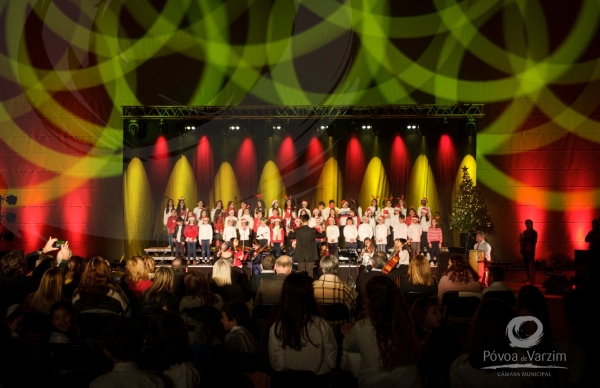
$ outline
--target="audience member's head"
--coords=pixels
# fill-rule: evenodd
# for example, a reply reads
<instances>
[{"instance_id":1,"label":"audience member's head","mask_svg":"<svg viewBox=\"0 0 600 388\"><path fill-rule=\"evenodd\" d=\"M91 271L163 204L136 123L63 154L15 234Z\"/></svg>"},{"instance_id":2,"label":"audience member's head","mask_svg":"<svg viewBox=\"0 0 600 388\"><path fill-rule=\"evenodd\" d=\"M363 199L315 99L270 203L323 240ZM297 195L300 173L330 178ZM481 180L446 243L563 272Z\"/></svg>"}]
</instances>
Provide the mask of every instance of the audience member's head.
<instances>
[{"instance_id":1,"label":"audience member's head","mask_svg":"<svg viewBox=\"0 0 600 388\"><path fill-rule=\"evenodd\" d=\"M329 255L324 257L320 260L320 267L324 274L337 275L338 273L339 265L339 261L337 257L333 255Z\"/></svg>"},{"instance_id":2,"label":"audience member's head","mask_svg":"<svg viewBox=\"0 0 600 388\"><path fill-rule=\"evenodd\" d=\"M183 257L179 256L178 256L174 258L171 263L172 269L177 272L178 271L185 271L186 267L186 262Z\"/></svg>"},{"instance_id":3,"label":"audience member's head","mask_svg":"<svg viewBox=\"0 0 600 388\"><path fill-rule=\"evenodd\" d=\"M57 267L57 263L55 258L49 255L44 255L40 256L41 260L33 271L31 275L32 279L41 279L46 271L49 269Z\"/></svg>"},{"instance_id":4,"label":"audience member's head","mask_svg":"<svg viewBox=\"0 0 600 388\"><path fill-rule=\"evenodd\" d=\"M506 330L509 322L516 316L511 306L502 301L494 299L489 299L482 302L475 315L471 330L470 344L468 354L468 359L472 367L478 369L500 363L491 361L490 357L484 358L484 352L495 352L498 354L513 353L514 349L510 346L510 342L506 334Z\"/></svg>"},{"instance_id":5,"label":"audience member's head","mask_svg":"<svg viewBox=\"0 0 600 388\"><path fill-rule=\"evenodd\" d=\"M181 316L177 313L160 310L151 317L149 324L149 342L154 348L157 356L158 370L165 370L174 365L192 360L192 353L187 328Z\"/></svg>"},{"instance_id":6,"label":"audience member's head","mask_svg":"<svg viewBox=\"0 0 600 388\"><path fill-rule=\"evenodd\" d=\"M153 304L159 304L163 298L173 293L173 289L174 275L173 270L169 267L159 267L155 274L152 285L143 292L140 297L140 300L146 303Z\"/></svg>"},{"instance_id":7,"label":"audience member's head","mask_svg":"<svg viewBox=\"0 0 600 388\"><path fill-rule=\"evenodd\" d=\"M432 329L440 327L442 322L442 317L437 296L431 296L429 297L424 297L420 298L414 302L411 308L411 316L415 326L417 333L421 336L431 331Z\"/></svg>"},{"instance_id":8,"label":"audience member's head","mask_svg":"<svg viewBox=\"0 0 600 388\"><path fill-rule=\"evenodd\" d=\"M320 311L314 296L314 291L312 281L305 272L296 272L287 276L283 284L280 303L281 307L277 312L277 316L275 325L275 335L282 343L284 347L289 347L296 350L301 350L304 344L309 340L306 327L312 322L314 316L321 316Z\"/></svg>"},{"instance_id":9,"label":"audience member's head","mask_svg":"<svg viewBox=\"0 0 600 388\"><path fill-rule=\"evenodd\" d=\"M500 283L504 280L505 272L503 268L499 266L490 266L488 270L489 274L488 281L490 285L496 282Z\"/></svg>"},{"instance_id":10,"label":"audience member's head","mask_svg":"<svg viewBox=\"0 0 600 388\"><path fill-rule=\"evenodd\" d=\"M233 300L227 302L223 305L222 312L222 319L221 321L225 330L231 330L233 327L238 326L246 327L248 325L250 318L250 314L247 304L240 300Z\"/></svg>"},{"instance_id":11,"label":"audience member's head","mask_svg":"<svg viewBox=\"0 0 600 388\"><path fill-rule=\"evenodd\" d=\"M14 305L9 306L7 310L4 315L3 319L4 323L10 332L13 336L17 336L16 333L20 332L25 316L21 305L17 304L12 304Z\"/></svg>"},{"instance_id":12,"label":"audience member's head","mask_svg":"<svg viewBox=\"0 0 600 388\"><path fill-rule=\"evenodd\" d=\"M44 314L48 314L52 305L60 300L61 300L64 280L62 270L58 268L51 268L46 271L43 276L39 287L32 297L30 304L31 309L35 312Z\"/></svg>"},{"instance_id":13,"label":"audience member's head","mask_svg":"<svg viewBox=\"0 0 600 388\"><path fill-rule=\"evenodd\" d=\"M19 250L13 250L3 256L0 260L0 267L2 271L5 276L13 278L18 275L23 274L25 270L26 262L23 251Z\"/></svg>"},{"instance_id":14,"label":"audience member's head","mask_svg":"<svg viewBox=\"0 0 600 388\"><path fill-rule=\"evenodd\" d=\"M292 258L286 255L283 255L278 258L277 259L275 263L275 270L277 274L284 274L289 275L291 272L293 267L293 263Z\"/></svg>"},{"instance_id":15,"label":"audience member's head","mask_svg":"<svg viewBox=\"0 0 600 388\"><path fill-rule=\"evenodd\" d=\"M143 258L139 256L134 256L127 260L125 275L128 283L134 285L143 280L149 280L148 272Z\"/></svg>"},{"instance_id":16,"label":"audience member's head","mask_svg":"<svg viewBox=\"0 0 600 388\"><path fill-rule=\"evenodd\" d=\"M184 283L186 291L186 296L191 297L197 297L201 298L205 302L203 303L212 306L218 302L218 298L211 292L210 287L210 283L207 277L200 271L194 271L189 272L185 274L184 279Z\"/></svg>"},{"instance_id":17,"label":"audience member's head","mask_svg":"<svg viewBox=\"0 0 600 388\"><path fill-rule=\"evenodd\" d=\"M147 273L154 273L155 271L155 261L151 256L145 255L143 257L145 268Z\"/></svg>"},{"instance_id":18,"label":"audience member's head","mask_svg":"<svg viewBox=\"0 0 600 388\"><path fill-rule=\"evenodd\" d=\"M141 354L144 347L145 334L143 329L139 323L131 319L125 318L118 318L110 324L104 332L103 337L103 344L105 355L115 363L135 361Z\"/></svg>"},{"instance_id":19,"label":"audience member's head","mask_svg":"<svg viewBox=\"0 0 600 388\"><path fill-rule=\"evenodd\" d=\"M263 270L273 270L274 266L275 258L273 255L269 254L263 257L261 261L261 265Z\"/></svg>"},{"instance_id":20,"label":"audience member's head","mask_svg":"<svg viewBox=\"0 0 600 388\"><path fill-rule=\"evenodd\" d=\"M228 260L220 259L215 262L213 269L212 276L212 280L216 285L220 287L232 284L231 277L231 266Z\"/></svg>"},{"instance_id":21,"label":"audience member's head","mask_svg":"<svg viewBox=\"0 0 600 388\"><path fill-rule=\"evenodd\" d=\"M107 261L100 256L96 256L89 260L83 273L77 292L84 303L88 305L92 304L96 304L105 297L110 290L112 280L110 271L110 267Z\"/></svg>"},{"instance_id":22,"label":"audience member's head","mask_svg":"<svg viewBox=\"0 0 600 388\"><path fill-rule=\"evenodd\" d=\"M479 275L473 269L463 256L459 255L454 255L450 257L448 269L445 271L444 275L448 275L449 280L454 283L465 284L470 282L479 280Z\"/></svg>"},{"instance_id":23,"label":"audience member's head","mask_svg":"<svg viewBox=\"0 0 600 388\"><path fill-rule=\"evenodd\" d=\"M67 301L58 301L51 306L50 311L50 322L53 327L59 332L66 333L70 331L73 325L75 316L75 311L72 304Z\"/></svg>"},{"instance_id":24,"label":"audience member's head","mask_svg":"<svg viewBox=\"0 0 600 388\"><path fill-rule=\"evenodd\" d=\"M387 261L387 256L384 252L380 251L376 251L373 255L370 260L372 268L377 269L383 269L385 266L388 260Z\"/></svg>"},{"instance_id":25,"label":"audience member's head","mask_svg":"<svg viewBox=\"0 0 600 388\"><path fill-rule=\"evenodd\" d=\"M68 270L65 278L73 278L79 276L81 276L85 269L86 264L84 260L81 256L76 256L76 255L69 258L67 264Z\"/></svg>"},{"instance_id":26,"label":"audience member's head","mask_svg":"<svg viewBox=\"0 0 600 388\"><path fill-rule=\"evenodd\" d=\"M390 371L400 366L416 365L419 357L419 342L403 296L399 288L392 279L386 276L374 276L366 284L367 311L371 323L375 329L378 349L384 369Z\"/></svg>"},{"instance_id":27,"label":"audience member's head","mask_svg":"<svg viewBox=\"0 0 600 388\"><path fill-rule=\"evenodd\" d=\"M425 285L430 286L435 284L435 281L431 273L429 261L427 259L424 255L417 255L409 262L408 272L407 272L409 281L410 281L415 285Z\"/></svg>"}]
</instances>

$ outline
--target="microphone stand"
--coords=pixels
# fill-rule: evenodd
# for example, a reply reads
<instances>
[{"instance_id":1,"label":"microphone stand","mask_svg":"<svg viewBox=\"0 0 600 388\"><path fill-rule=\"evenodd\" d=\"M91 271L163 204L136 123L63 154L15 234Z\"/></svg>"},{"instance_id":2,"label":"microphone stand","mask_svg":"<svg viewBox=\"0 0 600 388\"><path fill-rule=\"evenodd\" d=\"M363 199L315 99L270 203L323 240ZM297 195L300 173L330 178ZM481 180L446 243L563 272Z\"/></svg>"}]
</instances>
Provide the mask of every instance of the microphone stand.
<instances>
[{"instance_id":1,"label":"microphone stand","mask_svg":"<svg viewBox=\"0 0 600 388\"><path fill-rule=\"evenodd\" d=\"M465 257L468 257L469 247L469 239L473 239L472 238L469 231L467 234L467 237L465 245Z\"/></svg>"}]
</instances>

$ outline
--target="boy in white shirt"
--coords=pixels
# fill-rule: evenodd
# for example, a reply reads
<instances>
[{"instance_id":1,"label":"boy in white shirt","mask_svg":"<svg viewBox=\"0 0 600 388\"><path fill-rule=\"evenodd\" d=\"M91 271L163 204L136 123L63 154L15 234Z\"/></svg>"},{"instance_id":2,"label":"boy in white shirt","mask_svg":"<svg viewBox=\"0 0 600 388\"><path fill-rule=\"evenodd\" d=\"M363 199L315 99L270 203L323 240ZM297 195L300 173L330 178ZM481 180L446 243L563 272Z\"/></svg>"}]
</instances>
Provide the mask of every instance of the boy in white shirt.
<instances>
[{"instance_id":1,"label":"boy in white shirt","mask_svg":"<svg viewBox=\"0 0 600 388\"><path fill-rule=\"evenodd\" d=\"M420 248L422 231L419 221L418 217L414 216L412 219L412 223L408 226L407 231L408 239L411 244L411 257L413 258L420 253Z\"/></svg>"},{"instance_id":2,"label":"boy in white shirt","mask_svg":"<svg viewBox=\"0 0 600 388\"><path fill-rule=\"evenodd\" d=\"M346 248L352 248L357 249L357 244L358 232L356 226L354 226L354 222L353 218L348 217L346 220L346 225L343 231L344 236L346 245Z\"/></svg>"},{"instance_id":3,"label":"boy in white shirt","mask_svg":"<svg viewBox=\"0 0 600 388\"><path fill-rule=\"evenodd\" d=\"M329 254L333 255L337 257L338 255L338 243L340 234L339 228L335 223L335 218L328 218L328 225L326 228L326 235L328 246Z\"/></svg>"},{"instance_id":4,"label":"boy in white shirt","mask_svg":"<svg viewBox=\"0 0 600 388\"><path fill-rule=\"evenodd\" d=\"M384 217L382 216L377 217L378 223L375 229L375 237L377 250L387 253L387 239L389 234L389 230L388 226L384 224Z\"/></svg>"},{"instance_id":5,"label":"boy in white shirt","mask_svg":"<svg viewBox=\"0 0 600 388\"><path fill-rule=\"evenodd\" d=\"M270 239L271 229L266 225L267 221L267 219L263 217L261 220L260 225L257 230L256 234L256 238L259 242L261 246L269 246L271 241Z\"/></svg>"},{"instance_id":6,"label":"boy in white shirt","mask_svg":"<svg viewBox=\"0 0 600 388\"><path fill-rule=\"evenodd\" d=\"M223 234L223 240L226 242L230 242L231 239L237 237L236 229L233 225L234 223L233 219L232 219L228 217L227 221L227 225L224 229Z\"/></svg>"},{"instance_id":7,"label":"boy in white shirt","mask_svg":"<svg viewBox=\"0 0 600 388\"><path fill-rule=\"evenodd\" d=\"M393 230L394 240L400 239L404 239L406 242L408 239L408 225L406 225L405 220L405 216L401 214L399 214L398 218L393 226Z\"/></svg>"},{"instance_id":8,"label":"boy in white shirt","mask_svg":"<svg viewBox=\"0 0 600 388\"><path fill-rule=\"evenodd\" d=\"M210 250L210 246L212 242L213 234L213 230L212 226L208 223L210 219L206 217L202 219L203 224L199 226L199 234L198 238L201 244L201 258L204 263L208 263L210 260L211 251Z\"/></svg>"},{"instance_id":9,"label":"boy in white shirt","mask_svg":"<svg viewBox=\"0 0 600 388\"><path fill-rule=\"evenodd\" d=\"M361 251L364 247L364 242L365 238L369 238L372 239L373 235L373 229L369 221L370 216L369 218L366 214L363 218L363 223L361 223L357 230L358 234L358 246Z\"/></svg>"}]
</instances>

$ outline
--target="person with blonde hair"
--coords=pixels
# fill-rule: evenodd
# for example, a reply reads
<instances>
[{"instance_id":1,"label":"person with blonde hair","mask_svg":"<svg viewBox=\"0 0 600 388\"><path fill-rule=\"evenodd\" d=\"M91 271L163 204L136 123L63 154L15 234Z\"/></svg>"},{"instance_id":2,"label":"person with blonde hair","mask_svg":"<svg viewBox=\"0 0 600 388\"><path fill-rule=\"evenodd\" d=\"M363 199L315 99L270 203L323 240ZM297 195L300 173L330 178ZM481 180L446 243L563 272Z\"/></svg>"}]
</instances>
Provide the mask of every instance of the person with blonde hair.
<instances>
[{"instance_id":1,"label":"person with blonde hair","mask_svg":"<svg viewBox=\"0 0 600 388\"><path fill-rule=\"evenodd\" d=\"M108 262L100 256L96 256L88 262L82 276L79 286L75 292L72 301L73 305L78 312L83 313L105 313L130 316L129 301L120 286L113 283Z\"/></svg>"},{"instance_id":2,"label":"person with blonde hair","mask_svg":"<svg viewBox=\"0 0 600 388\"><path fill-rule=\"evenodd\" d=\"M23 309L24 312L31 312L44 314L48 314L52 305L62 299L62 293L64 277L62 270L57 267L46 270L42 277L40 285L37 291L28 295L24 302Z\"/></svg>"},{"instance_id":3,"label":"person with blonde hair","mask_svg":"<svg viewBox=\"0 0 600 388\"><path fill-rule=\"evenodd\" d=\"M237 284L232 284L231 273L231 266L229 261L225 259L220 259L215 262L212 273L211 290L212 292L221 296L224 302L236 299L244 300L244 298L241 286Z\"/></svg>"},{"instance_id":4,"label":"person with blonde hair","mask_svg":"<svg viewBox=\"0 0 600 388\"><path fill-rule=\"evenodd\" d=\"M148 288L152 285L152 281L150 280L145 262L143 258L139 256L134 256L127 260L124 279L129 290L133 292L137 298Z\"/></svg>"},{"instance_id":5,"label":"person with blonde hair","mask_svg":"<svg viewBox=\"0 0 600 388\"><path fill-rule=\"evenodd\" d=\"M161 267L156 270L154 280L151 286L144 291L140 296L137 310L139 314L150 314L155 308L161 308L169 311L178 312L179 302L173 293L174 273L172 269L168 267Z\"/></svg>"},{"instance_id":6,"label":"person with blonde hair","mask_svg":"<svg viewBox=\"0 0 600 388\"><path fill-rule=\"evenodd\" d=\"M150 280L152 280L154 276L155 270L156 272L155 265L155 261L151 256L145 255L141 258L143 258L145 267L148 274Z\"/></svg>"},{"instance_id":7,"label":"person with blonde hair","mask_svg":"<svg viewBox=\"0 0 600 388\"><path fill-rule=\"evenodd\" d=\"M410 292L425 292L430 293L433 295L437 295L438 289L437 283L431 274L429 260L423 255L419 254L412 259L409 264L407 275L401 278L401 287L402 291L405 295Z\"/></svg>"}]
</instances>

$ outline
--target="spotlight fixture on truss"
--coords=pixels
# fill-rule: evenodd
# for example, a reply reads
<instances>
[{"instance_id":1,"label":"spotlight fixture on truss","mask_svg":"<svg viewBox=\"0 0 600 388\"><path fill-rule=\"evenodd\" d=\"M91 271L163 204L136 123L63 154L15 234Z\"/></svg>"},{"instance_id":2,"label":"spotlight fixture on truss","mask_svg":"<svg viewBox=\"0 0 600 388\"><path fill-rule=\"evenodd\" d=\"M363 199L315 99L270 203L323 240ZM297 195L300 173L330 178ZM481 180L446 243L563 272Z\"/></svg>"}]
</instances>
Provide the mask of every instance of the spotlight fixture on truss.
<instances>
[{"instance_id":1,"label":"spotlight fixture on truss","mask_svg":"<svg viewBox=\"0 0 600 388\"><path fill-rule=\"evenodd\" d=\"M476 119L472 117L468 117L465 126L465 130L467 134L467 135L472 136L476 135L477 132Z\"/></svg>"},{"instance_id":2,"label":"spotlight fixture on truss","mask_svg":"<svg viewBox=\"0 0 600 388\"><path fill-rule=\"evenodd\" d=\"M16 205L17 201L17 196L10 194L6 194L8 195L4 195L0 196L0 200L1 200L12 206Z\"/></svg>"},{"instance_id":3,"label":"spotlight fixture on truss","mask_svg":"<svg viewBox=\"0 0 600 388\"><path fill-rule=\"evenodd\" d=\"M128 129L131 136L137 136L137 135L139 131L139 124L137 119L133 119L129 121Z\"/></svg>"},{"instance_id":4,"label":"spotlight fixture on truss","mask_svg":"<svg viewBox=\"0 0 600 388\"><path fill-rule=\"evenodd\" d=\"M158 130L159 134L167 134L169 130L169 127L167 123L164 119L160 119L159 123L158 124Z\"/></svg>"},{"instance_id":5,"label":"spotlight fixture on truss","mask_svg":"<svg viewBox=\"0 0 600 388\"><path fill-rule=\"evenodd\" d=\"M8 205L14 206L17 202L17 196L9 194L5 195L0 196L0 225L2 220L4 220L9 223L13 223L16 222L16 214L12 212L2 212L2 205L5 201Z\"/></svg>"}]
</instances>

